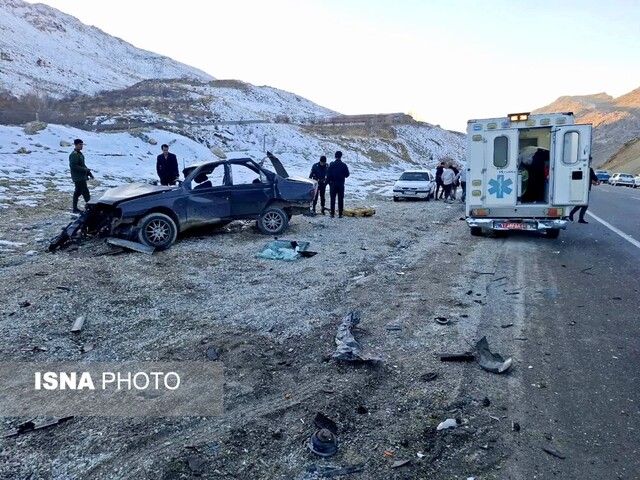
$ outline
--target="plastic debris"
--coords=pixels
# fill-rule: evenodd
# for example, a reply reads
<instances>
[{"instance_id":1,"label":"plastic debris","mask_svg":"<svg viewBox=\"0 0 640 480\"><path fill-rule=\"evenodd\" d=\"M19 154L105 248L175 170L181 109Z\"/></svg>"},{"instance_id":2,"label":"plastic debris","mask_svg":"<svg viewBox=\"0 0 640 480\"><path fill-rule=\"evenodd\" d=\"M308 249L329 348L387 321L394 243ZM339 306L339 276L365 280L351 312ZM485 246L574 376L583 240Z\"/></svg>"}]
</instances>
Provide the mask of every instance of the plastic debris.
<instances>
[{"instance_id":1,"label":"plastic debris","mask_svg":"<svg viewBox=\"0 0 640 480\"><path fill-rule=\"evenodd\" d=\"M306 468L309 473L313 473L326 478L354 473L364 471L365 463L359 464L347 467L328 467L312 465Z\"/></svg>"},{"instance_id":2,"label":"plastic debris","mask_svg":"<svg viewBox=\"0 0 640 480\"><path fill-rule=\"evenodd\" d=\"M114 237L109 237L106 241L108 244L145 254L151 255L155 252L155 247L149 246L144 244L123 239Z\"/></svg>"},{"instance_id":3,"label":"plastic debris","mask_svg":"<svg viewBox=\"0 0 640 480\"><path fill-rule=\"evenodd\" d=\"M286 261L295 260L301 257L309 257L314 255L318 252L312 252L308 251L309 242L301 242L285 240L275 240L266 244L262 251L257 256L261 258Z\"/></svg>"},{"instance_id":4,"label":"plastic debris","mask_svg":"<svg viewBox=\"0 0 640 480\"><path fill-rule=\"evenodd\" d=\"M444 362L453 361L473 361L475 357L471 352L464 352L466 353L446 354L440 354L440 360Z\"/></svg>"},{"instance_id":5,"label":"plastic debris","mask_svg":"<svg viewBox=\"0 0 640 480\"><path fill-rule=\"evenodd\" d=\"M319 429L324 429L328 430L335 435L338 433L338 428L336 423L319 411L313 421L314 425Z\"/></svg>"},{"instance_id":6,"label":"plastic debris","mask_svg":"<svg viewBox=\"0 0 640 480\"><path fill-rule=\"evenodd\" d=\"M405 459L407 460L398 460L394 462L391 466L391 468L397 468L408 464L412 461L409 459Z\"/></svg>"},{"instance_id":7,"label":"plastic debris","mask_svg":"<svg viewBox=\"0 0 640 480\"><path fill-rule=\"evenodd\" d=\"M86 318L86 317L87 316L84 315L77 317L70 331L76 333L74 332L79 332L81 331Z\"/></svg>"},{"instance_id":8,"label":"plastic debris","mask_svg":"<svg viewBox=\"0 0 640 480\"><path fill-rule=\"evenodd\" d=\"M65 417L55 418L51 420L46 421L36 424L31 420L18 425L17 428L4 434L3 433L3 437L9 437L41 429L50 427L64 422L75 417L71 416L67 416Z\"/></svg>"},{"instance_id":9,"label":"plastic debris","mask_svg":"<svg viewBox=\"0 0 640 480\"><path fill-rule=\"evenodd\" d=\"M445 325L449 323L449 319L445 318L447 317L438 316L434 318L435 322L442 325Z\"/></svg>"},{"instance_id":10,"label":"plastic debris","mask_svg":"<svg viewBox=\"0 0 640 480\"><path fill-rule=\"evenodd\" d=\"M335 340L337 348L332 357L339 360L352 361L375 362L381 361L381 357L372 356L364 354L360 345L352 334L351 329L357 326L360 321L361 315L361 311L353 311L346 315L338 329Z\"/></svg>"},{"instance_id":11,"label":"plastic debris","mask_svg":"<svg viewBox=\"0 0 640 480\"><path fill-rule=\"evenodd\" d=\"M437 427L437 431L438 431L451 428L455 428L459 426L461 422L455 419L449 418L451 419L447 419L439 424Z\"/></svg>"},{"instance_id":12,"label":"plastic debris","mask_svg":"<svg viewBox=\"0 0 640 480\"><path fill-rule=\"evenodd\" d=\"M324 457L328 457L334 455L337 451L337 438L332 432L327 429L320 429L311 436L308 443L310 450L317 455Z\"/></svg>"},{"instance_id":13,"label":"plastic debris","mask_svg":"<svg viewBox=\"0 0 640 480\"><path fill-rule=\"evenodd\" d=\"M486 337L484 337L479 341L477 342L476 347L478 354L478 362L482 368L493 373L503 373L511 367L512 363L512 358L505 359L500 355L490 351Z\"/></svg>"},{"instance_id":14,"label":"plastic debris","mask_svg":"<svg viewBox=\"0 0 640 480\"><path fill-rule=\"evenodd\" d=\"M553 448L549 447L543 447L543 450L547 453L551 455L560 459L565 459L566 457L563 453Z\"/></svg>"}]
</instances>

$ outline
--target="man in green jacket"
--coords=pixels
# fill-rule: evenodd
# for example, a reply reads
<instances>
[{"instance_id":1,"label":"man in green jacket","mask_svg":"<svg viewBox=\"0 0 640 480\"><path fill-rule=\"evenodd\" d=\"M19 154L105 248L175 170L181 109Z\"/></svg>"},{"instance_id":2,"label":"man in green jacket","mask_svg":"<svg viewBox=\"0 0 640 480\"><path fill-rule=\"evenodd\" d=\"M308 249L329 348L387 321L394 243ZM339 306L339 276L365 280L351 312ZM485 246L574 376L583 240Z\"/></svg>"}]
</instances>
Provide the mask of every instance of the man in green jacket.
<instances>
[{"instance_id":1,"label":"man in green jacket","mask_svg":"<svg viewBox=\"0 0 640 480\"><path fill-rule=\"evenodd\" d=\"M75 185L75 188L73 196L73 213L82 213L78 208L78 201L81 194L86 204L90 199L90 194L88 189L87 180L89 178L94 178L91 172L86 166L84 156L82 153L83 145L83 141L80 139L74 139L74 145L75 147L73 151L69 156L69 164L71 173L71 177Z\"/></svg>"}]
</instances>

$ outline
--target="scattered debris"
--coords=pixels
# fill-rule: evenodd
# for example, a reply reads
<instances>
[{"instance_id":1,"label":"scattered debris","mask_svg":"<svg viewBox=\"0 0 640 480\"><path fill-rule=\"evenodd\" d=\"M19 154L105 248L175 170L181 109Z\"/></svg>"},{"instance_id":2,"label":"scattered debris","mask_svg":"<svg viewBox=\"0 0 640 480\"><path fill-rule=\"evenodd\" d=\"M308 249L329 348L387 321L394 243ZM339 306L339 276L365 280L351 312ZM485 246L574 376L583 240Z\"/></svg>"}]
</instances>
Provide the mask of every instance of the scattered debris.
<instances>
[{"instance_id":1,"label":"scattered debris","mask_svg":"<svg viewBox=\"0 0 640 480\"><path fill-rule=\"evenodd\" d=\"M195 473L201 473L204 462L203 460L196 456L189 456L187 459L187 464L190 470Z\"/></svg>"},{"instance_id":2,"label":"scattered debris","mask_svg":"<svg viewBox=\"0 0 640 480\"><path fill-rule=\"evenodd\" d=\"M435 380L438 376L439 375L435 372L427 372L429 373L422 374L420 377L420 379L426 382L429 382Z\"/></svg>"},{"instance_id":3,"label":"scattered debris","mask_svg":"<svg viewBox=\"0 0 640 480\"><path fill-rule=\"evenodd\" d=\"M547 453L551 455L560 459L565 459L566 457L563 453L553 448L549 447L542 447L543 450Z\"/></svg>"},{"instance_id":4,"label":"scattered debris","mask_svg":"<svg viewBox=\"0 0 640 480\"><path fill-rule=\"evenodd\" d=\"M5 438L37 430L50 427L64 422L75 417L71 416L66 416L52 419L36 424L31 420L22 423L17 426L17 428L2 435Z\"/></svg>"},{"instance_id":5,"label":"scattered debris","mask_svg":"<svg viewBox=\"0 0 640 480\"><path fill-rule=\"evenodd\" d=\"M505 329L506 328L512 327L515 324L511 323L509 323L501 325L501 328Z\"/></svg>"},{"instance_id":6,"label":"scattered debris","mask_svg":"<svg viewBox=\"0 0 640 480\"><path fill-rule=\"evenodd\" d=\"M361 347L352 334L351 329L357 326L360 321L361 315L361 311L352 311L344 317L336 335L335 340L337 348L332 357L339 360L352 361L377 362L381 361L381 358L364 354Z\"/></svg>"},{"instance_id":7,"label":"scattered debris","mask_svg":"<svg viewBox=\"0 0 640 480\"><path fill-rule=\"evenodd\" d=\"M309 242L301 242L286 240L275 240L266 244L262 251L257 256L261 258L276 260L294 260L303 257L309 257L314 255L318 252L312 252L308 251Z\"/></svg>"},{"instance_id":8,"label":"scattered debris","mask_svg":"<svg viewBox=\"0 0 640 480\"><path fill-rule=\"evenodd\" d=\"M437 426L437 431L443 430L445 429L454 428L458 427L461 423L462 422L458 419L454 419L450 418L442 422Z\"/></svg>"},{"instance_id":9,"label":"scattered debris","mask_svg":"<svg viewBox=\"0 0 640 480\"><path fill-rule=\"evenodd\" d=\"M211 361L215 361L219 359L219 355L218 350L215 346L209 346L206 351L206 355L207 359Z\"/></svg>"},{"instance_id":10,"label":"scattered debris","mask_svg":"<svg viewBox=\"0 0 640 480\"><path fill-rule=\"evenodd\" d=\"M368 409L367 408L363 406L359 406L358 408L357 406L356 412L359 414L366 414L368 413Z\"/></svg>"},{"instance_id":11,"label":"scattered debris","mask_svg":"<svg viewBox=\"0 0 640 480\"><path fill-rule=\"evenodd\" d=\"M28 301L24 301L19 303L19 307L23 308L28 307L32 304Z\"/></svg>"},{"instance_id":12,"label":"scattered debris","mask_svg":"<svg viewBox=\"0 0 640 480\"><path fill-rule=\"evenodd\" d=\"M482 405L483 407L487 407L490 406L491 403L489 398L485 396L482 400Z\"/></svg>"},{"instance_id":13,"label":"scattered debris","mask_svg":"<svg viewBox=\"0 0 640 480\"><path fill-rule=\"evenodd\" d=\"M56 286L56 289L58 289L66 291L70 291L71 289L70 287L64 286Z\"/></svg>"},{"instance_id":14,"label":"scattered debris","mask_svg":"<svg viewBox=\"0 0 640 480\"><path fill-rule=\"evenodd\" d=\"M391 468L397 468L401 467L410 463L412 461L409 459L405 459L407 460L398 460L394 462L391 466Z\"/></svg>"},{"instance_id":15,"label":"scattered debris","mask_svg":"<svg viewBox=\"0 0 640 480\"><path fill-rule=\"evenodd\" d=\"M368 207L364 207L360 208L343 208L343 215L349 217L366 217L371 216L375 214L375 209Z\"/></svg>"},{"instance_id":16,"label":"scattered debris","mask_svg":"<svg viewBox=\"0 0 640 480\"><path fill-rule=\"evenodd\" d=\"M512 431L517 432L519 432L521 428L519 423L517 422L513 422L512 420Z\"/></svg>"},{"instance_id":17,"label":"scattered debris","mask_svg":"<svg viewBox=\"0 0 640 480\"><path fill-rule=\"evenodd\" d=\"M368 250L368 248L365 242L362 242L361 247L360 246L361 250Z\"/></svg>"},{"instance_id":18,"label":"scattered debris","mask_svg":"<svg viewBox=\"0 0 640 480\"><path fill-rule=\"evenodd\" d=\"M403 328L399 325L388 324L390 325L386 325L385 328L388 331L401 331L402 329Z\"/></svg>"},{"instance_id":19,"label":"scattered debris","mask_svg":"<svg viewBox=\"0 0 640 480\"><path fill-rule=\"evenodd\" d=\"M482 368L493 373L503 373L511 367L512 363L512 358L505 359L498 354L495 354L490 351L487 340L485 335L481 340L477 342L476 347L479 357L478 362Z\"/></svg>"},{"instance_id":20,"label":"scattered debris","mask_svg":"<svg viewBox=\"0 0 640 480\"><path fill-rule=\"evenodd\" d=\"M483 272L475 271L475 270L472 272L480 275L495 275L495 272Z\"/></svg>"},{"instance_id":21,"label":"scattered debris","mask_svg":"<svg viewBox=\"0 0 640 480\"><path fill-rule=\"evenodd\" d=\"M421 459L425 457L426 455L421 452L417 452L416 455L419 459Z\"/></svg>"},{"instance_id":22,"label":"scattered debris","mask_svg":"<svg viewBox=\"0 0 640 480\"><path fill-rule=\"evenodd\" d=\"M475 358L473 354L469 352L464 352L466 353L440 354L440 360L444 362L459 361L473 361Z\"/></svg>"},{"instance_id":23,"label":"scattered debris","mask_svg":"<svg viewBox=\"0 0 640 480\"><path fill-rule=\"evenodd\" d=\"M435 322L442 325L445 325L449 323L449 319L445 318L447 317L438 316L434 318Z\"/></svg>"},{"instance_id":24,"label":"scattered debris","mask_svg":"<svg viewBox=\"0 0 640 480\"><path fill-rule=\"evenodd\" d=\"M338 428L336 423L319 411L313 421L314 425L320 430L324 429L328 430L336 436L338 432Z\"/></svg>"},{"instance_id":25,"label":"scattered debris","mask_svg":"<svg viewBox=\"0 0 640 480\"><path fill-rule=\"evenodd\" d=\"M155 251L155 247L145 245L141 243L114 237L110 237L106 239L106 243L116 246L148 255L152 255Z\"/></svg>"},{"instance_id":26,"label":"scattered debris","mask_svg":"<svg viewBox=\"0 0 640 480\"><path fill-rule=\"evenodd\" d=\"M84 344L81 349L82 354L83 353L86 353L94 349L94 344L88 343L90 344Z\"/></svg>"},{"instance_id":27,"label":"scattered debris","mask_svg":"<svg viewBox=\"0 0 640 480\"><path fill-rule=\"evenodd\" d=\"M395 455L394 453L388 450L385 450L383 453L384 456L387 457L394 457Z\"/></svg>"},{"instance_id":28,"label":"scattered debris","mask_svg":"<svg viewBox=\"0 0 640 480\"><path fill-rule=\"evenodd\" d=\"M310 437L308 445L311 451L317 455L324 457L328 457L334 455L337 451L337 438L332 432L327 429L320 429Z\"/></svg>"},{"instance_id":29,"label":"scattered debris","mask_svg":"<svg viewBox=\"0 0 640 480\"><path fill-rule=\"evenodd\" d=\"M85 314L81 316L77 317L70 331L75 333L76 332L80 332L82 328L86 318Z\"/></svg>"},{"instance_id":30,"label":"scattered debris","mask_svg":"<svg viewBox=\"0 0 640 480\"><path fill-rule=\"evenodd\" d=\"M326 478L354 473L363 471L365 466L365 462L360 464L355 465L348 467L329 467L312 465L307 468L307 472L316 474L322 477L326 477Z\"/></svg>"}]
</instances>

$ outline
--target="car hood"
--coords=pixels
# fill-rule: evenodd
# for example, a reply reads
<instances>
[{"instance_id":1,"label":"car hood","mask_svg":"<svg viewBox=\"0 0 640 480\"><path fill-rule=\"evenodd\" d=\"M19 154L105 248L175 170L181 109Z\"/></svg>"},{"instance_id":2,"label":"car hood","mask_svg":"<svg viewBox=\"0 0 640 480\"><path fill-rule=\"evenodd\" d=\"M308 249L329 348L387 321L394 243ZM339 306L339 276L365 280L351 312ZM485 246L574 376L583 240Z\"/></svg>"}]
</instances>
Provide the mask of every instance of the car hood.
<instances>
[{"instance_id":1,"label":"car hood","mask_svg":"<svg viewBox=\"0 0 640 480\"><path fill-rule=\"evenodd\" d=\"M133 183L129 184L123 185L107 190L96 202L92 200L88 203L97 203L113 205L122 201L149 195L156 194L172 190L178 187L173 186L163 186L144 183Z\"/></svg>"},{"instance_id":2,"label":"car hood","mask_svg":"<svg viewBox=\"0 0 640 480\"><path fill-rule=\"evenodd\" d=\"M431 181L403 181L399 180L395 182L394 187L397 188L426 188L430 185Z\"/></svg>"}]
</instances>

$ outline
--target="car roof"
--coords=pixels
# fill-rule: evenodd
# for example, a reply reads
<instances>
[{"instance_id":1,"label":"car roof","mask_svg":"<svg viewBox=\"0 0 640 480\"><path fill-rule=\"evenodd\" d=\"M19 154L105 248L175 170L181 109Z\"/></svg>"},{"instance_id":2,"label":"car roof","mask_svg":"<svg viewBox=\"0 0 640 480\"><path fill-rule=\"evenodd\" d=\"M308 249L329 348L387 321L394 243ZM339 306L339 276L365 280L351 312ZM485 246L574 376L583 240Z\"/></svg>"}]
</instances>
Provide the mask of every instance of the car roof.
<instances>
[{"instance_id":1,"label":"car roof","mask_svg":"<svg viewBox=\"0 0 640 480\"><path fill-rule=\"evenodd\" d=\"M428 169L407 169L409 170L404 170L403 173L432 173L432 171Z\"/></svg>"}]
</instances>

